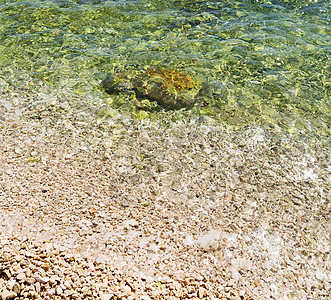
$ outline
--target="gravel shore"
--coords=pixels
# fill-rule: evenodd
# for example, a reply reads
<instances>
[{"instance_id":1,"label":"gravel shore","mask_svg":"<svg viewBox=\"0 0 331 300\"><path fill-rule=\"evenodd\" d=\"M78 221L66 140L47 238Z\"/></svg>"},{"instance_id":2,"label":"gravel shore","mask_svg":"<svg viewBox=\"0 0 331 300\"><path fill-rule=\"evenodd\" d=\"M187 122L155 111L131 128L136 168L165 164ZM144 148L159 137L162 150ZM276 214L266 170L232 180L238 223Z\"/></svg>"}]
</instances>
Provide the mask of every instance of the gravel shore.
<instances>
[{"instance_id":1,"label":"gravel shore","mask_svg":"<svg viewBox=\"0 0 331 300\"><path fill-rule=\"evenodd\" d=\"M112 118L96 119L96 111L86 111L62 97L52 97L41 93L31 98L28 93L8 92L2 84L3 92L0 96L0 187L0 299L249 299L329 299L330 291L330 170L329 162L330 150L328 141L306 140L260 128L253 128L237 132L229 132L208 118L204 117L173 123L165 122L134 121L122 115Z\"/></svg>"}]
</instances>

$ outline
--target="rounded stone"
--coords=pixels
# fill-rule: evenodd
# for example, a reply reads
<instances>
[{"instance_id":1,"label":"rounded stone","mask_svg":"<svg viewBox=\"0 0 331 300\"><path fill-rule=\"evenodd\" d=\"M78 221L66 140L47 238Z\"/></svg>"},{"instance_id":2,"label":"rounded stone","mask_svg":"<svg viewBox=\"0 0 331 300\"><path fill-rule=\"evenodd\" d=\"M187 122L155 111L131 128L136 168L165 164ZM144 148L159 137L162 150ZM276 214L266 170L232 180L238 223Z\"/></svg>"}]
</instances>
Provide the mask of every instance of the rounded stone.
<instances>
[{"instance_id":1,"label":"rounded stone","mask_svg":"<svg viewBox=\"0 0 331 300\"><path fill-rule=\"evenodd\" d=\"M15 292L11 291L9 291L5 289L5 290L2 291L0 295L2 300L13 299L18 295Z\"/></svg>"}]
</instances>

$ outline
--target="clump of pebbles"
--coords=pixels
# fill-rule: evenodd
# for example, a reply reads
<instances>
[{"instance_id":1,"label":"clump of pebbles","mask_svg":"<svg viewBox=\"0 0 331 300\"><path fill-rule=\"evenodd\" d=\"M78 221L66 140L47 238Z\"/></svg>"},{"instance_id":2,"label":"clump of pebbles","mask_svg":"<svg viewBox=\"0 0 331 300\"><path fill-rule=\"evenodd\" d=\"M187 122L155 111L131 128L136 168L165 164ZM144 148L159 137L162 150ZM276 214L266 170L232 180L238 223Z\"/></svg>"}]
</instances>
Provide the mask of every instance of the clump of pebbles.
<instances>
[{"instance_id":1,"label":"clump of pebbles","mask_svg":"<svg viewBox=\"0 0 331 300\"><path fill-rule=\"evenodd\" d=\"M112 118L96 119L95 110L87 111L65 93L59 96L41 88L40 94L31 97L28 91L4 92L0 96L1 121L0 144L0 299L264 299L327 299L330 293L330 190L329 141L307 140L262 128L253 128L239 132L229 132L209 118L198 118L176 122L134 121L123 115Z\"/></svg>"},{"instance_id":2,"label":"clump of pebbles","mask_svg":"<svg viewBox=\"0 0 331 300\"><path fill-rule=\"evenodd\" d=\"M189 293L191 298L205 298L207 294L208 283L201 281L200 277L194 277L183 280L165 279L157 282L132 274L125 275L116 267L110 263L90 257L82 256L78 253L69 251L65 248L57 246L53 243L27 240L10 237L10 238L3 237L1 244L2 251L0 260L1 264L1 299L102 299L159 299L165 297L169 299L175 299ZM234 285L234 282L229 282L228 286Z\"/></svg>"}]
</instances>

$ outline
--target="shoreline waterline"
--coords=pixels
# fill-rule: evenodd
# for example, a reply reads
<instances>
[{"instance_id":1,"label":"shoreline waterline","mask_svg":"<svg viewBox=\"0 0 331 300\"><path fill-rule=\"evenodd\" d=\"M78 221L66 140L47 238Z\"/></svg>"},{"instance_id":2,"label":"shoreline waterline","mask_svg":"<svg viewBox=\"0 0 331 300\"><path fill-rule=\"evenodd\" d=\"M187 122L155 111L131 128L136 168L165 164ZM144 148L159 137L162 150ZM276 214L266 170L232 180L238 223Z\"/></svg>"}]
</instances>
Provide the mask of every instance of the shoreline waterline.
<instances>
[{"instance_id":1,"label":"shoreline waterline","mask_svg":"<svg viewBox=\"0 0 331 300\"><path fill-rule=\"evenodd\" d=\"M128 300L181 299L330 299L330 200L331 196L330 85L330 1L313 1L242 0L230 1L176 1L142 0L128 1L50 0L29 2L0 0L0 299L124 299ZM167 110L154 95L136 92L141 86L126 90L132 82L118 83L117 93L107 94L101 83L109 74L143 74L147 72L168 80L180 90L180 80L187 79L185 86L197 88L197 100L190 109Z\"/></svg>"},{"instance_id":2,"label":"shoreline waterline","mask_svg":"<svg viewBox=\"0 0 331 300\"><path fill-rule=\"evenodd\" d=\"M93 298L108 299L113 296L143 299L188 298L191 289L197 298L214 299L241 295L245 299L265 299L272 295L282 298L327 298L329 286L327 265L329 230L328 226L330 186L329 145L328 141L292 139L289 134L270 132L262 128L233 132L227 130L209 117L163 123L146 120L132 120L131 115L97 118L98 105L89 110L68 98L41 92L37 95L13 93L0 95L3 114L1 119L0 234L1 238L0 265L11 274L0 281L1 289L17 295L38 295L42 297L81 296L86 294ZM21 282L21 272L35 280L34 291L30 291L25 282L22 290L10 290L9 281ZM26 261L28 270L36 269L38 257L45 259L49 267L31 274L21 268L18 260ZM41 278L55 278L61 289L50 283L43 282ZM123 286L120 281L130 282ZM80 280L74 278L83 275Z\"/></svg>"}]
</instances>

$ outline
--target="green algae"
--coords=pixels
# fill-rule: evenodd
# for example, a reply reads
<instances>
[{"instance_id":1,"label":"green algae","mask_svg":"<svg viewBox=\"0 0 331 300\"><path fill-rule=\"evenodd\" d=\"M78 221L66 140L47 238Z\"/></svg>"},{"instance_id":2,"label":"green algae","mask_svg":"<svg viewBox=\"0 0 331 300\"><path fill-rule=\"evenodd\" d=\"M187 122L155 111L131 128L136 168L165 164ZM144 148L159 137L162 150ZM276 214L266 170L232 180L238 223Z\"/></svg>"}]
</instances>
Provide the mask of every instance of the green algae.
<instances>
[{"instance_id":1,"label":"green algae","mask_svg":"<svg viewBox=\"0 0 331 300\"><path fill-rule=\"evenodd\" d=\"M98 114L102 117L114 117L114 112L130 112L133 118L168 119L187 118L194 116L209 116L225 124L232 129L239 129L251 124L264 125L280 130L293 132L311 133L322 136L330 134L330 30L330 4L326 1L232 1L228 3L208 1L135 1L106 1L19 1L0 1L0 75L5 80L27 74L57 89L64 88L79 95L91 94L91 98L103 98L108 107ZM188 112L163 111L157 103L148 100L138 101L129 95L107 96L99 84L108 74L128 70L145 70L157 66L182 70L201 82L207 82L209 86L202 99ZM38 84L28 88L31 93L38 93ZM25 87L22 81L20 87Z\"/></svg>"}]
</instances>

